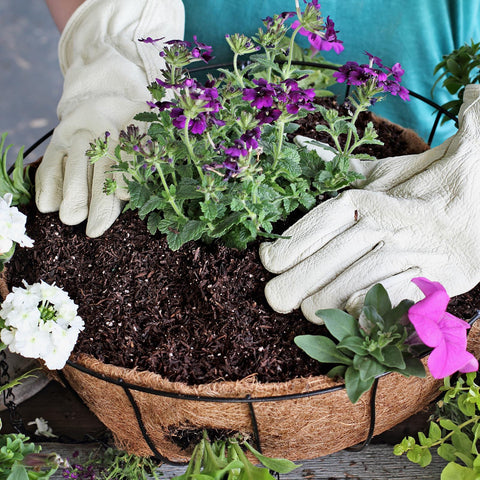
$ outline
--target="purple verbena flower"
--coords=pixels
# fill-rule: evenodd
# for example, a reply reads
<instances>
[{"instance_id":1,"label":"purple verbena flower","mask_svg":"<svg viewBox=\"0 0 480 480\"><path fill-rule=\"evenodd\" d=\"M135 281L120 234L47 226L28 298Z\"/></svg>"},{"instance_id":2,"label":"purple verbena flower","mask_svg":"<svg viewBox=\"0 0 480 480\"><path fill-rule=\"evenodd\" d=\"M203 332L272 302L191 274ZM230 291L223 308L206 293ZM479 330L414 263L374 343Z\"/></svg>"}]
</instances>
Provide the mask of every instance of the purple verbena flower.
<instances>
[{"instance_id":1,"label":"purple verbena flower","mask_svg":"<svg viewBox=\"0 0 480 480\"><path fill-rule=\"evenodd\" d=\"M204 113L201 113L192 119L190 119L188 127L189 131L190 131L195 134L202 134L205 130L207 126L207 123L206 118Z\"/></svg>"},{"instance_id":2,"label":"purple verbena flower","mask_svg":"<svg viewBox=\"0 0 480 480\"><path fill-rule=\"evenodd\" d=\"M273 103L273 98L276 94L275 86L273 84L269 84L265 79L261 78L257 80L252 81L258 86L254 88L245 88L243 91L243 100L250 101L251 105L259 109L272 107Z\"/></svg>"},{"instance_id":3,"label":"purple verbena flower","mask_svg":"<svg viewBox=\"0 0 480 480\"><path fill-rule=\"evenodd\" d=\"M213 58L212 53L213 48L212 47L205 44L197 41L197 37L195 34L193 37L195 44L195 48L194 46L191 52L191 53L194 58L200 58L206 63L207 63Z\"/></svg>"},{"instance_id":4,"label":"purple verbena flower","mask_svg":"<svg viewBox=\"0 0 480 480\"><path fill-rule=\"evenodd\" d=\"M245 142L245 146L250 149L250 148L254 150L258 148L258 141L256 140L259 140L261 135L261 131L259 127L254 127L253 129L245 131L245 133L240 137L243 142Z\"/></svg>"},{"instance_id":5,"label":"purple verbena flower","mask_svg":"<svg viewBox=\"0 0 480 480\"><path fill-rule=\"evenodd\" d=\"M278 109L274 108L267 109L269 108L265 108L260 110L259 111L255 118L259 121L259 125L268 124L275 122L280 116L282 112Z\"/></svg>"},{"instance_id":6,"label":"purple verbena flower","mask_svg":"<svg viewBox=\"0 0 480 480\"><path fill-rule=\"evenodd\" d=\"M181 108L175 107L177 108L172 108L169 113L172 120L172 124L177 128L181 129L185 128L186 118L186 117L182 108Z\"/></svg>"},{"instance_id":7,"label":"purple verbena flower","mask_svg":"<svg viewBox=\"0 0 480 480\"><path fill-rule=\"evenodd\" d=\"M235 158L244 157L248 155L248 148L245 143L242 139L237 139L234 141L234 145L229 147L225 148L225 154L229 156Z\"/></svg>"},{"instance_id":8,"label":"purple verbena flower","mask_svg":"<svg viewBox=\"0 0 480 480\"><path fill-rule=\"evenodd\" d=\"M384 91L393 95L397 95L402 99L407 101L410 99L408 90L399 84L404 71L400 64L396 63L391 69L384 66L379 58L365 52L369 59L369 64L360 64L351 61L340 67L338 71L333 74L339 83L345 83L349 85L357 86L366 85L369 81L373 83Z\"/></svg>"}]
</instances>

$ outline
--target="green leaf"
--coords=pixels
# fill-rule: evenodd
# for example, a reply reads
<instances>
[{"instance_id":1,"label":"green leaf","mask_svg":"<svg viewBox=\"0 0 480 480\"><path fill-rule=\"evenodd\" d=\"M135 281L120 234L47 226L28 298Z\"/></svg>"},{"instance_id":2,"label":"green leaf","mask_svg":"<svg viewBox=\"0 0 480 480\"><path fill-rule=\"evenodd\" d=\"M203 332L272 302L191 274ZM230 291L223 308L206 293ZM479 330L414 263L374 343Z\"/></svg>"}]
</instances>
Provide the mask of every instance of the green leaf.
<instances>
[{"instance_id":1,"label":"green leaf","mask_svg":"<svg viewBox=\"0 0 480 480\"><path fill-rule=\"evenodd\" d=\"M348 336L360 336L360 332L358 326L358 322L354 317L343 311L338 309L323 309L315 312L316 316L323 320L328 330L339 342Z\"/></svg>"},{"instance_id":2,"label":"green leaf","mask_svg":"<svg viewBox=\"0 0 480 480\"><path fill-rule=\"evenodd\" d=\"M457 397L457 401L458 407L462 413L468 417L472 417L475 415L476 409L475 403L467 400L471 397L469 397L468 393L463 393Z\"/></svg>"},{"instance_id":3,"label":"green leaf","mask_svg":"<svg viewBox=\"0 0 480 480\"><path fill-rule=\"evenodd\" d=\"M153 112L143 112L135 115L133 119L144 122L154 122L158 121L158 114L157 114Z\"/></svg>"},{"instance_id":4,"label":"green leaf","mask_svg":"<svg viewBox=\"0 0 480 480\"><path fill-rule=\"evenodd\" d=\"M373 306L380 316L382 316L391 310L392 307L390 299L386 290L381 284L377 284L370 288L365 297L364 304L366 306Z\"/></svg>"},{"instance_id":5,"label":"green leaf","mask_svg":"<svg viewBox=\"0 0 480 480\"><path fill-rule=\"evenodd\" d=\"M363 393L367 392L373 384L375 378L371 378L367 380L362 380L360 377L360 372L351 366L349 366L345 373L345 383L347 394L350 400L353 404L357 402Z\"/></svg>"},{"instance_id":6,"label":"green leaf","mask_svg":"<svg viewBox=\"0 0 480 480\"><path fill-rule=\"evenodd\" d=\"M371 326L371 330L376 327L380 330L384 332L385 326L384 321L381 315L377 311L374 305L363 305L362 312L364 316L370 321Z\"/></svg>"},{"instance_id":7,"label":"green leaf","mask_svg":"<svg viewBox=\"0 0 480 480\"><path fill-rule=\"evenodd\" d=\"M204 194L198 190L199 185L197 181L189 178L184 178L178 186L175 197L178 199L188 200L193 199L197 199L204 198Z\"/></svg>"},{"instance_id":8,"label":"green leaf","mask_svg":"<svg viewBox=\"0 0 480 480\"><path fill-rule=\"evenodd\" d=\"M352 365L352 359L340 352L337 348L336 344L328 337L312 335L299 335L301 336L296 336L294 340L295 344L311 357L320 362L325 363L339 363L347 365Z\"/></svg>"},{"instance_id":9,"label":"green leaf","mask_svg":"<svg viewBox=\"0 0 480 480\"><path fill-rule=\"evenodd\" d=\"M359 371L360 375L360 379L363 381L367 381L375 377L384 373L385 369L380 363L371 357L365 356L355 355L353 363L354 368Z\"/></svg>"},{"instance_id":10,"label":"green leaf","mask_svg":"<svg viewBox=\"0 0 480 480\"><path fill-rule=\"evenodd\" d=\"M368 355L368 350L364 346L364 340L357 336L346 336L338 343L337 348L342 349L347 349L358 355Z\"/></svg>"},{"instance_id":11,"label":"green leaf","mask_svg":"<svg viewBox=\"0 0 480 480\"><path fill-rule=\"evenodd\" d=\"M452 420L445 418L440 418L439 421L441 427L447 430L452 431L453 431L459 428L458 427Z\"/></svg>"},{"instance_id":12,"label":"green leaf","mask_svg":"<svg viewBox=\"0 0 480 480\"><path fill-rule=\"evenodd\" d=\"M244 442L245 445L260 462L267 468L280 474L287 474L302 465L297 465L289 460L285 459L267 457L263 455L259 452L247 442Z\"/></svg>"},{"instance_id":13,"label":"green leaf","mask_svg":"<svg viewBox=\"0 0 480 480\"><path fill-rule=\"evenodd\" d=\"M457 458L455 454L456 453L456 449L451 444L447 443L444 443L438 447L437 452L439 456L447 461L452 462L456 461Z\"/></svg>"},{"instance_id":14,"label":"green leaf","mask_svg":"<svg viewBox=\"0 0 480 480\"><path fill-rule=\"evenodd\" d=\"M443 480L479 480L478 474L473 470L469 468L465 467L453 462L447 464L443 470L440 479Z\"/></svg>"},{"instance_id":15,"label":"green leaf","mask_svg":"<svg viewBox=\"0 0 480 480\"><path fill-rule=\"evenodd\" d=\"M399 325L399 320L405 315L406 315L411 306L415 303L410 300L402 300L399 304L389 311L384 314L383 315L385 326L385 330L388 331L393 327Z\"/></svg>"},{"instance_id":16,"label":"green leaf","mask_svg":"<svg viewBox=\"0 0 480 480\"><path fill-rule=\"evenodd\" d=\"M241 212L234 212L226 217L220 222L216 225L214 229L211 233L211 237L218 237L222 236L227 232L234 226L241 222L242 218L244 218L244 214Z\"/></svg>"},{"instance_id":17,"label":"green leaf","mask_svg":"<svg viewBox=\"0 0 480 480\"><path fill-rule=\"evenodd\" d=\"M390 367L391 371L400 373L405 376L416 376L422 378L426 376L425 368L422 362L417 358L404 354L403 358L405 363L405 368L401 369Z\"/></svg>"},{"instance_id":18,"label":"green leaf","mask_svg":"<svg viewBox=\"0 0 480 480\"><path fill-rule=\"evenodd\" d=\"M193 240L197 240L201 238L201 237L205 231L206 227L204 222L197 220L189 220L183 227L180 233L180 239L183 244Z\"/></svg>"},{"instance_id":19,"label":"green leaf","mask_svg":"<svg viewBox=\"0 0 480 480\"><path fill-rule=\"evenodd\" d=\"M472 441L466 433L458 430L453 432L451 439L452 444L457 450L467 454L471 454L472 445Z\"/></svg>"},{"instance_id":20,"label":"green leaf","mask_svg":"<svg viewBox=\"0 0 480 480\"><path fill-rule=\"evenodd\" d=\"M399 370L402 370L406 368L406 364L404 360L403 355L399 348L393 345L388 345L382 349L383 358L383 364L388 367L395 367Z\"/></svg>"},{"instance_id":21,"label":"green leaf","mask_svg":"<svg viewBox=\"0 0 480 480\"><path fill-rule=\"evenodd\" d=\"M150 196L150 190L145 186L136 182L130 181L128 184L128 190L130 194L130 202L134 208L140 208L149 200Z\"/></svg>"},{"instance_id":22,"label":"green leaf","mask_svg":"<svg viewBox=\"0 0 480 480\"><path fill-rule=\"evenodd\" d=\"M335 378L337 377L344 378L346 369L348 367L345 365L337 365L331 369L327 372L327 376L330 378Z\"/></svg>"},{"instance_id":23,"label":"green leaf","mask_svg":"<svg viewBox=\"0 0 480 480\"><path fill-rule=\"evenodd\" d=\"M29 479L25 466L24 466L20 464L16 464L12 467L11 472L6 479L9 480L29 480Z\"/></svg>"},{"instance_id":24,"label":"green leaf","mask_svg":"<svg viewBox=\"0 0 480 480\"><path fill-rule=\"evenodd\" d=\"M441 430L439 426L436 422L432 421L430 423L428 437L434 442L438 441L442 437L441 432Z\"/></svg>"}]
</instances>

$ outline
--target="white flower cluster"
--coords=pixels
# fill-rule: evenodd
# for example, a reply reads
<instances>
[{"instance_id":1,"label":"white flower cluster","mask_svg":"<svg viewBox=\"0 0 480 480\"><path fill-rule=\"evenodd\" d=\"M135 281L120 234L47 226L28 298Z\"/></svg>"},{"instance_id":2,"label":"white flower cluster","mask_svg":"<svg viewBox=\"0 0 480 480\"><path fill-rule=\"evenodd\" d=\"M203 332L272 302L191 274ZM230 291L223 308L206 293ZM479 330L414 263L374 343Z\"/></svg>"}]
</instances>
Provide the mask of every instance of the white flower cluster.
<instances>
[{"instance_id":1,"label":"white flower cluster","mask_svg":"<svg viewBox=\"0 0 480 480\"><path fill-rule=\"evenodd\" d=\"M14 242L23 247L33 247L33 240L28 237L25 233L26 216L20 212L17 208L11 206L12 198L12 193L8 193L1 197L0 198L0 255L7 254L12 249Z\"/></svg>"},{"instance_id":2,"label":"white flower cluster","mask_svg":"<svg viewBox=\"0 0 480 480\"><path fill-rule=\"evenodd\" d=\"M2 342L7 345L12 352L17 353L25 357L40 358L44 360L48 368L53 370L63 368L77 340L79 332L84 329L84 322L77 314L77 306L70 298L67 293L57 286L52 286L42 281L31 285L24 282L25 288L14 287L1 306L0 315L3 325L0 335Z\"/></svg>"}]
</instances>

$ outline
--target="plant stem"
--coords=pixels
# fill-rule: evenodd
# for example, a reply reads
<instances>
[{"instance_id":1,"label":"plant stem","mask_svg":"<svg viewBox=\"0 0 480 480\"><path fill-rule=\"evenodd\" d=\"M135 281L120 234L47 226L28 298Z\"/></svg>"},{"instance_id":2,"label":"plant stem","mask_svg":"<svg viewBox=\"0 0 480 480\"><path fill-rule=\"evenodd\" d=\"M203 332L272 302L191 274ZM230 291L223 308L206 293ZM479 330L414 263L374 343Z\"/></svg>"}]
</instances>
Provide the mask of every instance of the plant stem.
<instances>
[{"instance_id":1,"label":"plant stem","mask_svg":"<svg viewBox=\"0 0 480 480\"><path fill-rule=\"evenodd\" d=\"M201 166L199 166L196 156L194 152L193 147L190 141L188 127L190 119L190 118L187 117L185 122L185 126L183 131L184 133L184 142L187 148L187 150L189 154L189 163L193 163L196 167L200 178L202 180L204 179L204 175Z\"/></svg>"},{"instance_id":2,"label":"plant stem","mask_svg":"<svg viewBox=\"0 0 480 480\"><path fill-rule=\"evenodd\" d=\"M277 166L281 151L283 142L284 127L284 123L282 122L278 124L277 135L277 143L274 155L274 161L272 166L272 170L274 170Z\"/></svg>"},{"instance_id":3,"label":"plant stem","mask_svg":"<svg viewBox=\"0 0 480 480\"><path fill-rule=\"evenodd\" d=\"M239 72L238 67L238 58L239 54L237 53L234 54L233 65L235 74L237 78L242 89L244 88L243 78L242 77Z\"/></svg>"},{"instance_id":4,"label":"plant stem","mask_svg":"<svg viewBox=\"0 0 480 480\"><path fill-rule=\"evenodd\" d=\"M184 219L188 219L187 218L180 209L176 203L175 200L171 194L167 183L160 164L157 169L157 170L158 172L165 192L167 196L168 201L178 216Z\"/></svg>"},{"instance_id":5,"label":"plant stem","mask_svg":"<svg viewBox=\"0 0 480 480\"><path fill-rule=\"evenodd\" d=\"M294 31L291 36L289 46L289 52L288 56L287 67L284 71L282 76L284 81L285 80L290 77L292 60L293 59L294 43L295 38L298 32L302 27L300 24Z\"/></svg>"}]
</instances>

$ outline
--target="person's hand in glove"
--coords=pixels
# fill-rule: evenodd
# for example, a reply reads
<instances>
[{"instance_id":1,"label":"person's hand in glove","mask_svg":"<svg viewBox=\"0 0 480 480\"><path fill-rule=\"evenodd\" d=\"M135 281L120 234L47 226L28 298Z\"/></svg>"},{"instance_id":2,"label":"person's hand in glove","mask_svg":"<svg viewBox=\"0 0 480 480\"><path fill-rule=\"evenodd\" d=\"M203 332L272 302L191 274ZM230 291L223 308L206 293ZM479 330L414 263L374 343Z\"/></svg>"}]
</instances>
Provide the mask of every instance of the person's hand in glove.
<instances>
[{"instance_id":1,"label":"person's hand in glove","mask_svg":"<svg viewBox=\"0 0 480 480\"><path fill-rule=\"evenodd\" d=\"M116 219L122 208L122 201L128 198L118 198L127 193L121 188L116 195L106 195L103 191L105 179L111 175L109 160L103 159L91 165L85 154L91 142L110 131L112 138L118 138L119 132L132 122L134 115L146 109L146 102L149 98L147 86L158 77L163 61L154 47L138 40L147 38L162 39L157 43L183 38L184 22L184 8L181 0L86 0L72 15L63 31L59 46L60 65L64 76L64 90L57 111L60 122L55 131L36 174L36 201L38 209L45 213L59 210L60 220L66 224L75 225L88 218L86 233L92 237L100 236Z\"/></svg>"},{"instance_id":2,"label":"person's hand in glove","mask_svg":"<svg viewBox=\"0 0 480 480\"><path fill-rule=\"evenodd\" d=\"M440 146L420 154L388 158L363 164L362 171L366 177L361 189L351 189L319 205L286 231L284 235L290 238L260 245L260 258L269 271L280 274L267 283L265 292L268 302L275 311L286 313L300 306L306 318L316 323L322 322L314 313L323 308L343 308L355 314L360 311L366 291L376 283L382 283L389 293L394 305L406 297L416 301L422 295L410 279L420 276L442 283L451 297L471 290L480 280L480 85L470 85L465 89L464 102L459 117L460 128L456 134Z\"/></svg>"}]
</instances>

